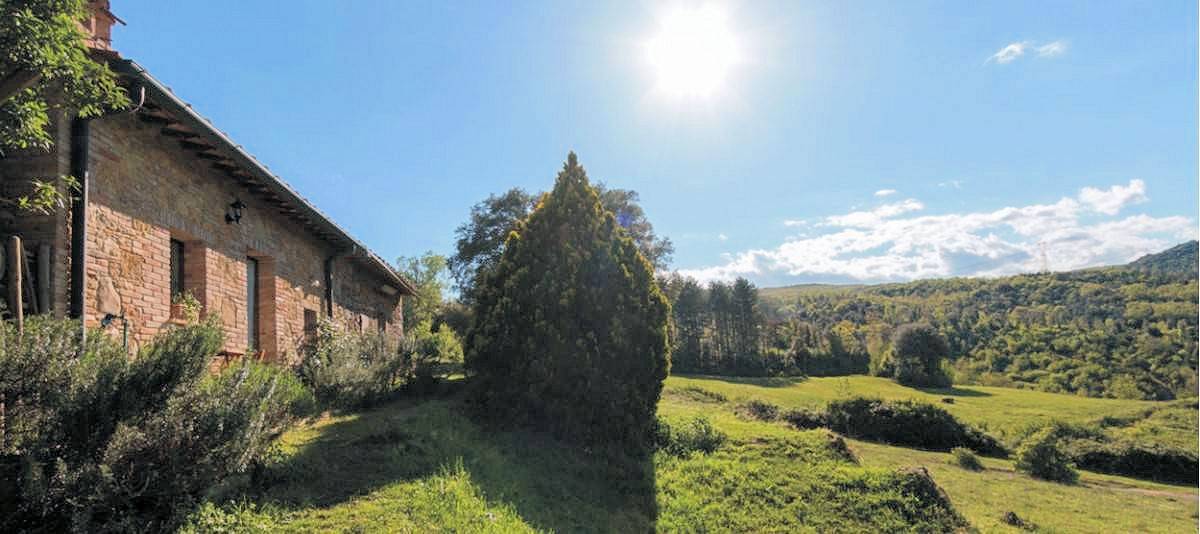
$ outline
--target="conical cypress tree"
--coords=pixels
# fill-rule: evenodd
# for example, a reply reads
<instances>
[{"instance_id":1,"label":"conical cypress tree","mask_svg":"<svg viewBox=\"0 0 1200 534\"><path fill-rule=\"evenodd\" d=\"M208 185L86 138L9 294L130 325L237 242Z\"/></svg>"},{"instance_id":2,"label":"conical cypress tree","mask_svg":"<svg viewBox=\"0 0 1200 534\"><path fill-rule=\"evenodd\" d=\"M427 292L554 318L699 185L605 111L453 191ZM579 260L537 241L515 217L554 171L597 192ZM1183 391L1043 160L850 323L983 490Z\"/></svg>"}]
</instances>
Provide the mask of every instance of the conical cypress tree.
<instances>
[{"instance_id":1,"label":"conical cypress tree","mask_svg":"<svg viewBox=\"0 0 1200 534\"><path fill-rule=\"evenodd\" d=\"M570 441L618 446L628 450L645 450L669 362L667 331L669 304L655 282L653 269L609 213L604 210L575 154L571 153L553 188L509 236L501 260L483 284L475 306L474 323L468 337L467 370L472 374L474 399L481 411L498 422L536 426Z\"/></svg>"}]
</instances>

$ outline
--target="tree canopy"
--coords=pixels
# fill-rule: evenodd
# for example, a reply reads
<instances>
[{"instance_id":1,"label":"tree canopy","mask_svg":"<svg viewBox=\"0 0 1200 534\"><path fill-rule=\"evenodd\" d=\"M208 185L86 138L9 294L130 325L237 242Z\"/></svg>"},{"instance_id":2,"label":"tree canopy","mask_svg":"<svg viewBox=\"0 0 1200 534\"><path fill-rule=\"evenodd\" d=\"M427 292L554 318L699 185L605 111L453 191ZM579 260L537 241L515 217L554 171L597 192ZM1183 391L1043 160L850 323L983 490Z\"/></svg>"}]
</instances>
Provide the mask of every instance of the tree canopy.
<instances>
[{"instance_id":1,"label":"tree canopy","mask_svg":"<svg viewBox=\"0 0 1200 534\"><path fill-rule=\"evenodd\" d=\"M941 367L942 363L949 355L949 349L946 342L934 328L927 324L914 323L900 326L893 334L892 348L890 365L894 378L901 384L920 387L948 387L951 381Z\"/></svg>"},{"instance_id":2,"label":"tree canopy","mask_svg":"<svg viewBox=\"0 0 1200 534\"><path fill-rule=\"evenodd\" d=\"M84 119L129 106L128 96L106 64L90 59L79 22L86 17L86 0L0 0L0 157L14 150L48 150L53 144L51 115L60 112L73 112ZM74 187L77 182L71 177L48 177L33 179L30 193L13 198L0 198L0 207L11 206L24 210L46 213L63 206L65 201L62 190Z\"/></svg>"},{"instance_id":3,"label":"tree canopy","mask_svg":"<svg viewBox=\"0 0 1200 534\"><path fill-rule=\"evenodd\" d=\"M406 305L403 314L406 333L426 321L432 324L439 314L444 300L444 292L446 288L446 270L447 261L444 256L428 251L420 257L401 257L397 259L398 272L410 281L416 288L416 295L405 300Z\"/></svg>"},{"instance_id":4,"label":"tree canopy","mask_svg":"<svg viewBox=\"0 0 1200 534\"><path fill-rule=\"evenodd\" d=\"M483 275L495 266L503 252L506 240L518 223L530 214L542 193L531 194L520 188L513 188L498 195L492 195L472 207L469 220L456 229L456 253L448 259L450 270L464 302L472 302L475 287ZM604 209L613 214L618 225L635 243L642 254L656 270L665 269L674 250L673 245L668 238L657 236L639 203L639 197L636 191L621 189L611 189L598 182L594 187Z\"/></svg>"},{"instance_id":5,"label":"tree canopy","mask_svg":"<svg viewBox=\"0 0 1200 534\"><path fill-rule=\"evenodd\" d=\"M91 117L129 105L128 97L112 71L104 64L90 59L79 22L86 17L86 0L5 0L0 3L0 80L10 81L17 90L14 94L0 94L0 151L15 149L49 149L53 140L48 128L52 111L56 109L75 110L80 117Z\"/></svg>"}]
</instances>

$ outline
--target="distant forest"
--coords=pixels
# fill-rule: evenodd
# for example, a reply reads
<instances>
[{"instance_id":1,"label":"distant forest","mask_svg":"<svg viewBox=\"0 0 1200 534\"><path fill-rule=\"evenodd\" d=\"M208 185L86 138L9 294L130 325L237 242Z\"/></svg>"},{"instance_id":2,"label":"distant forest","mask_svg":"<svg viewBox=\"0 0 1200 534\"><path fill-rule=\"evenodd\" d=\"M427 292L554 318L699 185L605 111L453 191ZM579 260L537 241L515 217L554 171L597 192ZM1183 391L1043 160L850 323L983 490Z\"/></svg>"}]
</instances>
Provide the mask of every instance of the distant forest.
<instances>
[{"instance_id":1,"label":"distant forest","mask_svg":"<svg viewBox=\"0 0 1200 534\"><path fill-rule=\"evenodd\" d=\"M750 375L805 375L822 376L867 373L890 352L891 333L902 324L925 322L937 329L950 345L949 370L956 383L1005 386L1101 397L1164 399L1196 396L1198 319L1197 246L1195 240L1123 266L994 278L954 278L868 286L813 285L759 290L745 280L704 285L676 275L664 278L661 285L673 303L673 372Z\"/></svg>"}]
</instances>

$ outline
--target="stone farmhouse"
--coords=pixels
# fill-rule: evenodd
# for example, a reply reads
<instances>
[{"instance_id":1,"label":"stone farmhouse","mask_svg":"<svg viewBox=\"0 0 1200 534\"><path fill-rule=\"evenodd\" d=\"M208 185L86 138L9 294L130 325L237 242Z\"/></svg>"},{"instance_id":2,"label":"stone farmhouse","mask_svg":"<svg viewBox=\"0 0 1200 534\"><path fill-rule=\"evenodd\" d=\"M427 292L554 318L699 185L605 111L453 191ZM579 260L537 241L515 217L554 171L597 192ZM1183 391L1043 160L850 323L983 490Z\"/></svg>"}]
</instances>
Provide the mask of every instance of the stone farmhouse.
<instances>
[{"instance_id":1,"label":"stone farmhouse","mask_svg":"<svg viewBox=\"0 0 1200 534\"><path fill-rule=\"evenodd\" d=\"M351 330L402 336L402 298L415 294L413 286L368 249L135 62L121 57L110 45L112 25L121 21L110 12L108 0L95 0L85 26L95 58L108 63L131 95L132 109L83 120L66 111L57 114L50 126L55 143L51 150L6 154L0 161L0 193L11 198L25 192L32 180L71 175L82 185L69 207L48 215L0 214L0 237L21 236L32 292L18 304L29 312L79 318L88 329L100 328L119 339L125 328L131 349L145 342L166 325L183 320L179 298L186 293L197 299L205 314L218 316L226 331L226 355L237 356L251 351L269 361L294 362L301 346L323 316Z\"/></svg>"}]
</instances>

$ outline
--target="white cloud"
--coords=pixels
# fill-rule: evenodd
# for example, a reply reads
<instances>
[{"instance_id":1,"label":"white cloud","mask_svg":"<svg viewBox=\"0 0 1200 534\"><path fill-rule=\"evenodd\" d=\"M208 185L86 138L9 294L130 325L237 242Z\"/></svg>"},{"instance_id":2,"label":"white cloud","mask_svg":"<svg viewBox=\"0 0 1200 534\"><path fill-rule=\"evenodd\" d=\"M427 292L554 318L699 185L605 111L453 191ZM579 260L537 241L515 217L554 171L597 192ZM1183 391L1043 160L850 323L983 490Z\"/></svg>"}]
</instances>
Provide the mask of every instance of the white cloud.
<instances>
[{"instance_id":1,"label":"white cloud","mask_svg":"<svg viewBox=\"0 0 1200 534\"><path fill-rule=\"evenodd\" d=\"M723 233L719 233L718 236L717 236L720 241L726 241L728 240L728 236L727 235Z\"/></svg>"},{"instance_id":2,"label":"white cloud","mask_svg":"<svg viewBox=\"0 0 1200 534\"><path fill-rule=\"evenodd\" d=\"M842 215L828 217L820 226L865 226L874 224L884 219L905 213L924 209L924 204L914 199L907 199L900 202L882 205L869 211L855 211Z\"/></svg>"},{"instance_id":3,"label":"white cloud","mask_svg":"<svg viewBox=\"0 0 1200 534\"><path fill-rule=\"evenodd\" d=\"M1134 179L1126 186L1115 185L1106 190L1089 187L1085 187L1079 194L1079 199L1091 209L1103 214L1114 215L1127 205L1148 201L1145 191L1145 182L1139 179Z\"/></svg>"},{"instance_id":4,"label":"white cloud","mask_svg":"<svg viewBox=\"0 0 1200 534\"><path fill-rule=\"evenodd\" d=\"M783 221L784 226L793 227L799 227L808 226L809 224L808 220L798 219L788 219Z\"/></svg>"},{"instance_id":5,"label":"white cloud","mask_svg":"<svg viewBox=\"0 0 1200 534\"><path fill-rule=\"evenodd\" d=\"M1008 64L1020 58L1031 51L1039 58L1052 58L1064 54L1068 47L1066 40L1056 40L1050 42L1039 44L1033 41L1019 41L1008 44L989 57L986 62L994 62L1000 64Z\"/></svg>"},{"instance_id":6,"label":"white cloud","mask_svg":"<svg viewBox=\"0 0 1200 534\"><path fill-rule=\"evenodd\" d=\"M1053 57L1061 55L1067 51L1067 43L1062 40L1058 40L1038 46L1036 49L1038 57Z\"/></svg>"},{"instance_id":7,"label":"white cloud","mask_svg":"<svg viewBox=\"0 0 1200 534\"><path fill-rule=\"evenodd\" d=\"M1007 64L1021 57L1032 44L1027 41L1010 43L988 58L992 61L1002 64Z\"/></svg>"},{"instance_id":8,"label":"white cloud","mask_svg":"<svg viewBox=\"0 0 1200 534\"><path fill-rule=\"evenodd\" d=\"M960 180L949 180L947 181L939 182L937 187L951 187L955 189L961 189L964 182Z\"/></svg>"},{"instance_id":9,"label":"white cloud","mask_svg":"<svg viewBox=\"0 0 1200 534\"><path fill-rule=\"evenodd\" d=\"M1051 269L1064 270L1127 262L1147 253L1159 251L1180 241L1197 237L1196 225L1190 218L1177 216L1155 217L1144 215L1113 218L1125 205L1146 200L1144 182L1134 179L1126 186L1115 186L1105 189L1085 188L1075 197L1064 197L1053 203L1001 208L989 211L928 215L918 214L925 206L914 198L868 210L827 217L815 226L819 233L791 236L775 248L749 250L727 256L721 264L680 272L705 281L743 276L777 284L810 281L900 281L926 277L1006 275L1040 270L1042 245ZM1097 214L1108 218L1094 220Z\"/></svg>"},{"instance_id":10,"label":"white cloud","mask_svg":"<svg viewBox=\"0 0 1200 534\"><path fill-rule=\"evenodd\" d=\"M893 195L898 191L894 189L882 189L875 192L873 196L880 197L884 197L888 196Z\"/></svg>"}]
</instances>

